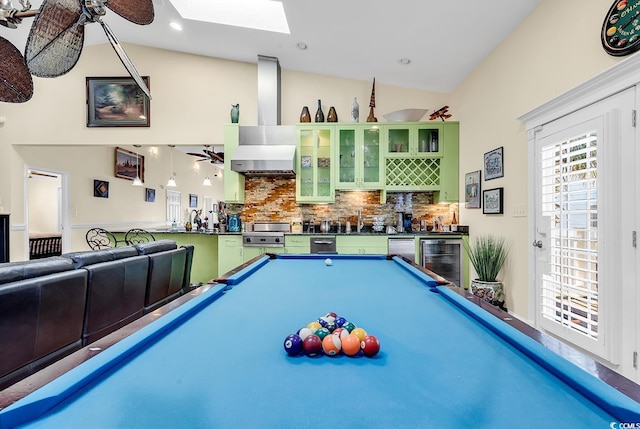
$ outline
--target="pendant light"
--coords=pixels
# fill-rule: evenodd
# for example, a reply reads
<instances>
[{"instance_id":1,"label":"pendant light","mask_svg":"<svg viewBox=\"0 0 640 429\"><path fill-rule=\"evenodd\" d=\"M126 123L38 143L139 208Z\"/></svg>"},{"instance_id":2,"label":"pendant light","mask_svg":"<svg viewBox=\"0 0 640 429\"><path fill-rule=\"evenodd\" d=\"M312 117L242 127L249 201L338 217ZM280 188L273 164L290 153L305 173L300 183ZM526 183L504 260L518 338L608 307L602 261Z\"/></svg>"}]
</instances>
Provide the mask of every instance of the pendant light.
<instances>
[{"instance_id":1,"label":"pendant light","mask_svg":"<svg viewBox=\"0 0 640 429\"><path fill-rule=\"evenodd\" d=\"M212 186L212 183L209 177L210 176L206 176L202 184L204 186Z\"/></svg>"},{"instance_id":2,"label":"pendant light","mask_svg":"<svg viewBox=\"0 0 640 429\"><path fill-rule=\"evenodd\" d=\"M132 186L134 186L138 187L143 186L143 184L140 178L139 171L139 157L137 151L136 153L136 177L133 182ZM142 147L139 145L135 145L133 146L137 148Z\"/></svg>"},{"instance_id":3,"label":"pendant light","mask_svg":"<svg viewBox=\"0 0 640 429\"><path fill-rule=\"evenodd\" d=\"M176 187L177 185L174 179L173 174L173 168L172 153L174 145L169 145L170 149L171 152L170 152L171 174L169 181L168 181L166 186L169 187Z\"/></svg>"}]
</instances>

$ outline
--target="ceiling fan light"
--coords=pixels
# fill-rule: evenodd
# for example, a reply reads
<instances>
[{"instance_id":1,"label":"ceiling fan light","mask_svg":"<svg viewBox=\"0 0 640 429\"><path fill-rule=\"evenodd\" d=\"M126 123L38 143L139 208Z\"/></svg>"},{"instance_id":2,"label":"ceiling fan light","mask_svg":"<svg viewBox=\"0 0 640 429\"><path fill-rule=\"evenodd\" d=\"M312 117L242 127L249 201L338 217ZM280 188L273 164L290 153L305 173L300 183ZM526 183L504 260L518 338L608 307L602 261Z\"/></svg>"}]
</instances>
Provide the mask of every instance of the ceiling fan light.
<instances>
[{"instance_id":1,"label":"ceiling fan light","mask_svg":"<svg viewBox=\"0 0 640 429\"><path fill-rule=\"evenodd\" d=\"M170 177L169 181L168 181L166 186L169 187L176 187L177 185L173 177Z\"/></svg>"},{"instance_id":2,"label":"ceiling fan light","mask_svg":"<svg viewBox=\"0 0 640 429\"><path fill-rule=\"evenodd\" d=\"M206 176L202 184L204 186L212 186L212 183L209 177L210 176Z\"/></svg>"},{"instance_id":3,"label":"ceiling fan light","mask_svg":"<svg viewBox=\"0 0 640 429\"><path fill-rule=\"evenodd\" d=\"M137 176L134 180L132 186L138 187L143 186L143 184L139 176Z\"/></svg>"}]
</instances>

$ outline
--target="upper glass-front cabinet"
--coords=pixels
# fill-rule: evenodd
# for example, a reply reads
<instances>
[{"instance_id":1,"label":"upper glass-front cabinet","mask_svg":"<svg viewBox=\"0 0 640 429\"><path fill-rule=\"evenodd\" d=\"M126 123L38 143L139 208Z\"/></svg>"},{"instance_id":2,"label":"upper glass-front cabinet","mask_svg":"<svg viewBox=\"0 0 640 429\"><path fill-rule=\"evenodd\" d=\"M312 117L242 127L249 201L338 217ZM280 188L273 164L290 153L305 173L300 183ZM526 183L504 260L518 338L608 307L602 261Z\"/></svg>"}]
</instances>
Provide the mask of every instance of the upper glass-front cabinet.
<instances>
[{"instance_id":1,"label":"upper glass-front cabinet","mask_svg":"<svg viewBox=\"0 0 640 429\"><path fill-rule=\"evenodd\" d=\"M332 202L335 198L332 159L332 137L333 127L321 126L298 127L297 167L296 182L296 196L298 201L305 202Z\"/></svg>"},{"instance_id":2,"label":"upper glass-front cabinet","mask_svg":"<svg viewBox=\"0 0 640 429\"><path fill-rule=\"evenodd\" d=\"M381 189L383 185L383 168L381 152L381 131L377 125L364 124L360 125L339 126L337 130L337 168L335 189Z\"/></svg>"},{"instance_id":3,"label":"upper glass-front cabinet","mask_svg":"<svg viewBox=\"0 0 640 429\"><path fill-rule=\"evenodd\" d=\"M413 157L428 156L443 156L443 125L436 123L408 123L406 124L395 124L386 126L386 144L387 155L393 157L402 157L409 156Z\"/></svg>"}]
</instances>

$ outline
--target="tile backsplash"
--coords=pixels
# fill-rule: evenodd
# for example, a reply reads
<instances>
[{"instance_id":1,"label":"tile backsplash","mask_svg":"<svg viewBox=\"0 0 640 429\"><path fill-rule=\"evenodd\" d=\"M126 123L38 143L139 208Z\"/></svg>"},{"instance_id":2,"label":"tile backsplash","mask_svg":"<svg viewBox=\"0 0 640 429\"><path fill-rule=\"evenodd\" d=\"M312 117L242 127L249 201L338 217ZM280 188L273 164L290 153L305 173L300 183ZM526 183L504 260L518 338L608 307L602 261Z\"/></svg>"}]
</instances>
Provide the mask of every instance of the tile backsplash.
<instances>
[{"instance_id":1,"label":"tile backsplash","mask_svg":"<svg viewBox=\"0 0 640 429\"><path fill-rule=\"evenodd\" d=\"M357 219L357 211L361 209L365 225L371 225L375 216L383 216L385 220L385 225L396 225L396 216L394 206L400 193L394 193L388 192L385 203L380 204L380 191L336 191L335 203L326 204L300 204L296 202L295 179L290 179L271 177L247 177L245 183L245 205L230 204L226 207L229 214L240 213L243 222L258 222L262 221L283 222L290 222L292 218L299 217L314 223L329 220L343 224L348 220L354 225ZM413 218L426 221L427 225L432 225L435 217L443 216L445 224L451 224L454 218L459 222L459 207L457 203L434 204L434 197L432 192L413 192L412 196L413 204ZM402 193L405 198L407 193Z\"/></svg>"}]
</instances>

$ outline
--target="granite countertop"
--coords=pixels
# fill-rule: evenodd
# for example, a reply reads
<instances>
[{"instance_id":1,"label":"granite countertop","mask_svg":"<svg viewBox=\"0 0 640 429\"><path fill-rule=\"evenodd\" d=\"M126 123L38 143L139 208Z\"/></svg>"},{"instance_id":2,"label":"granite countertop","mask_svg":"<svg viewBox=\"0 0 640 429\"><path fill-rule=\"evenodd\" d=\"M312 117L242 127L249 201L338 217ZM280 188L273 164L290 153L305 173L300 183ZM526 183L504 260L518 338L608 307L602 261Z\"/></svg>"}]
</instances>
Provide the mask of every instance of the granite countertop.
<instances>
[{"instance_id":1,"label":"granite countertop","mask_svg":"<svg viewBox=\"0 0 640 429\"><path fill-rule=\"evenodd\" d=\"M462 232L432 232L428 231L424 232L415 232L388 234L384 232L372 232L364 231L360 233L354 232L348 234L343 232L326 232L328 233L321 232L307 233L309 232L297 233L285 233L285 235L302 236L384 236L401 238L420 237L441 237L446 237L450 236L455 237L463 236L469 234ZM212 235L242 235L242 232L224 232L202 231L187 231L183 229L174 230L168 229L154 229L148 231L153 234L161 234L165 233L170 234L189 234Z\"/></svg>"}]
</instances>

